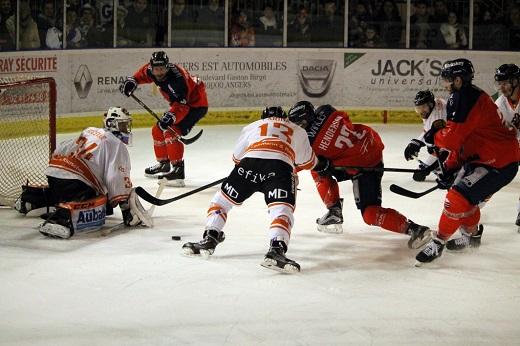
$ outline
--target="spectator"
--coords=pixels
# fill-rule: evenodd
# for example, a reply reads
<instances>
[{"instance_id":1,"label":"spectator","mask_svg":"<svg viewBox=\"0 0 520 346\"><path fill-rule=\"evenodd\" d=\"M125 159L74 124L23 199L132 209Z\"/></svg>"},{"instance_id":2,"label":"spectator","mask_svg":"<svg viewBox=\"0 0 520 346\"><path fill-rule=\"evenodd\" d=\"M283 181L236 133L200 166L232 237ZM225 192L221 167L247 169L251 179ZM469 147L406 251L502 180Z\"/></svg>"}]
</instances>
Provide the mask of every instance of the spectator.
<instances>
[{"instance_id":1,"label":"spectator","mask_svg":"<svg viewBox=\"0 0 520 346\"><path fill-rule=\"evenodd\" d=\"M415 10L414 15L412 15L410 19L411 27L410 40L411 48L427 48L431 46L431 32L430 17L427 11L427 4L425 0L420 0L415 3Z\"/></svg>"},{"instance_id":2,"label":"spectator","mask_svg":"<svg viewBox=\"0 0 520 346\"><path fill-rule=\"evenodd\" d=\"M282 46L282 30L281 25L279 25L276 18L271 5L265 5L263 12L263 16L259 17L256 24L256 46L265 47Z\"/></svg>"},{"instance_id":3,"label":"spectator","mask_svg":"<svg viewBox=\"0 0 520 346\"><path fill-rule=\"evenodd\" d=\"M11 0L0 0L0 51L13 50L15 49L15 44L13 39L9 33L6 25L7 19L13 15Z\"/></svg>"},{"instance_id":4,"label":"spectator","mask_svg":"<svg viewBox=\"0 0 520 346\"><path fill-rule=\"evenodd\" d=\"M219 0L209 0L209 5L201 8L197 13L195 22L195 26L197 33L197 46L201 46L220 47L224 46L224 31L225 19L223 7L219 5Z\"/></svg>"},{"instance_id":5,"label":"spectator","mask_svg":"<svg viewBox=\"0 0 520 346\"><path fill-rule=\"evenodd\" d=\"M117 34L117 47L126 47L131 46L131 41L127 38L125 36L127 23L126 19L128 14L128 10L123 6L119 5L117 9L117 22L116 24L117 28L117 32L121 34Z\"/></svg>"},{"instance_id":6,"label":"spectator","mask_svg":"<svg viewBox=\"0 0 520 346\"><path fill-rule=\"evenodd\" d=\"M256 42L255 33L254 29L247 19L247 14L242 10L239 14L238 18L235 17L234 22L230 31L231 39L230 45L234 47L254 47Z\"/></svg>"},{"instance_id":7,"label":"spectator","mask_svg":"<svg viewBox=\"0 0 520 346\"><path fill-rule=\"evenodd\" d=\"M440 31L444 39L445 48L452 49L457 49L466 48L468 44L467 37L464 31L463 26L459 24L457 20L457 16L455 12L449 12L447 19L447 22L442 23L440 27Z\"/></svg>"},{"instance_id":8,"label":"spectator","mask_svg":"<svg viewBox=\"0 0 520 346\"><path fill-rule=\"evenodd\" d=\"M382 48L386 47L386 44L377 33L377 28L373 25L369 25L366 29L363 37L360 43L360 47L367 48Z\"/></svg>"},{"instance_id":9,"label":"spectator","mask_svg":"<svg viewBox=\"0 0 520 346\"><path fill-rule=\"evenodd\" d=\"M19 36L20 44L20 49L40 49L40 39L37 25L35 21L31 15L31 9L28 0L22 0L19 2L20 6L19 12L20 18L20 32ZM16 19L14 14L7 19L6 23L7 29L14 43L16 39Z\"/></svg>"},{"instance_id":10,"label":"spectator","mask_svg":"<svg viewBox=\"0 0 520 346\"><path fill-rule=\"evenodd\" d=\"M288 46L308 46L311 41L311 29L312 31L311 23L307 8L300 6L297 14L293 21L289 24L288 29Z\"/></svg>"},{"instance_id":11,"label":"spectator","mask_svg":"<svg viewBox=\"0 0 520 346\"><path fill-rule=\"evenodd\" d=\"M174 0L172 8L172 31L171 35L172 39L172 46L179 47L189 47L195 45L195 36L193 31L194 25L194 19L192 13L186 7L185 0Z\"/></svg>"},{"instance_id":12,"label":"spectator","mask_svg":"<svg viewBox=\"0 0 520 346\"><path fill-rule=\"evenodd\" d=\"M354 8L351 16L349 22L349 47L360 47L361 42L364 38L368 23L371 21L371 16L367 9L367 5L361 2L359 2Z\"/></svg>"},{"instance_id":13,"label":"spectator","mask_svg":"<svg viewBox=\"0 0 520 346\"><path fill-rule=\"evenodd\" d=\"M520 50L520 6L513 6L509 13L509 50L516 51Z\"/></svg>"},{"instance_id":14,"label":"spectator","mask_svg":"<svg viewBox=\"0 0 520 346\"><path fill-rule=\"evenodd\" d=\"M40 38L40 42L44 42L48 30L52 27L56 26L56 22L54 2L53 0L46 0L43 5L42 12L38 14L36 20Z\"/></svg>"},{"instance_id":15,"label":"spectator","mask_svg":"<svg viewBox=\"0 0 520 346\"><path fill-rule=\"evenodd\" d=\"M316 25L313 25L312 40L315 44L315 45L331 47L343 47L344 21L342 16L336 13L337 9L336 4L334 0L326 0L324 8L323 15L318 15L317 18Z\"/></svg>"},{"instance_id":16,"label":"spectator","mask_svg":"<svg viewBox=\"0 0 520 346\"><path fill-rule=\"evenodd\" d=\"M102 27L96 24L96 13L94 8L90 4L85 4L82 9L79 28L81 33L82 38L81 47L111 47L112 43L113 37L107 34L106 30Z\"/></svg>"},{"instance_id":17,"label":"spectator","mask_svg":"<svg viewBox=\"0 0 520 346\"><path fill-rule=\"evenodd\" d=\"M446 3L442 0L435 0L433 8L433 13L430 18L431 20L431 30L430 34L431 40L431 48L440 49L445 48L444 39L440 31L440 27L441 23L445 22L448 15L448 9Z\"/></svg>"},{"instance_id":18,"label":"spectator","mask_svg":"<svg viewBox=\"0 0 520 346\"><path fill-rule=\"evenodd\" d=\"M79 29L79 25L78 14L77 10L72 6L66 9L66 28L65 33L66 31L67 48L80 48L81 37L81 33Z\"/></svg>"},{"instance_id":19,"label":"spectator","mask_svg":"<svg viewBox=\"0 0 520 346\"><path fill-rule=\"evenodd\" d=\"M134 0L133 5L128 7L128 13L126 17L126 21L129 25L125 26L123 30L120 34L128 40L128 47L151 47L153 40L155 37L155 21L147 7L148 7L148 0Z\"/></svg>"},{"instance_id":20,"label":"spectator","mask_svg":"<svg viewBox=\"0 0 520 346\"><path fill-rule=\"evenodd\" d=\"M392 48L396 48L401 47L402 24L398 9L394 1L392 0L384 0L383 4L381 9L376 16L375 21L379 23L379 27L381 34L382 39L385 43L387 47Z\"/></svg>"}]
</instances>

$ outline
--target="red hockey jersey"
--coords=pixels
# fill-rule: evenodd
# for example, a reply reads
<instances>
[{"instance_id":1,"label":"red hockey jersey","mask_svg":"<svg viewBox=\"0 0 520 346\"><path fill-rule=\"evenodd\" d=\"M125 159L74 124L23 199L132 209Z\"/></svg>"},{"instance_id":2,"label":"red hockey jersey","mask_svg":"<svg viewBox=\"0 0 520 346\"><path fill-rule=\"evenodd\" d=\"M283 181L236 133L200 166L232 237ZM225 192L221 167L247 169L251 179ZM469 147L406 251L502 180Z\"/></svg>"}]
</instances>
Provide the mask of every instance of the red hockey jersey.
<instances>
[{"instance_id":1,"label":"red hockey jersey","mask_svg":"<svg viewBox=\"0 0 520 346\"><path fill-rule=\"evenodd\" d=\"M338 111L329 105L318 107L316 117L312 124L307 129L307 133L313 149L317 155L326 157L331 160L335 166L350 166L373 167L383 160L382 152L385 146L377 132L368 126L360 124L353 124L346 112ZM348 174L356 174L357 170L348 170Z\"/></svg>"}]
</instances>

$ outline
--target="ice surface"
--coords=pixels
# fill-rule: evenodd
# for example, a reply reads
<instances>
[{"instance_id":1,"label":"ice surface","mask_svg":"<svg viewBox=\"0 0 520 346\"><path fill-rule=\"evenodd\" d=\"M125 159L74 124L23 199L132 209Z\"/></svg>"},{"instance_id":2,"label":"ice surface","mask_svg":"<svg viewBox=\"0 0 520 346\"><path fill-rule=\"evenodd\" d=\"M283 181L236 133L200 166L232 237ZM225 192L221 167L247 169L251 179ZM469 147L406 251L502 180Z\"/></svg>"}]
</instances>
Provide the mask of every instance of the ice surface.
<instances>
[{"instance_id":1,"label":"ice surface","mask_svg":"<svg viewBox=\"0 0 520 346\"><path fill-rule=\"evenodd\" d=\"M428 268L413 268L417 251L406 247L407 237L365 225L354 204L350 183L341 183L344 198L345 233L337 235L316 232L315 219L325 212L308 171L300 174L300 189L288 256L301 264L302 273L294 275L284 275L259 266L268 246L268 218L262 196L257 193L242 206L230 212L225 230L227 238L208 261L181 256L181 246L186 241L198 241L202 235L207 207L216 187L154 210L155 228L119 231L107 237L92 234L66 240L47 239L37 232L38 219L24 217L11 210L0 209L0 345L385 345L507 345L520 344L520 236L514 225L520 188L519 178L495 195L482 212L485 230L480 250L460 254L446 253ZM213 126L204 128L205 133L197 142L186 147L186 188L166 188L161 198L172 197L226 176L232 167L231 154L240 126ZM437 191L416 200L395 195L388 190L389 184L396 183L416 191L426 190L433 182L414 183L408 173L386 173L383 179L383 206L395 208L416 222L435 228L442 208L443 192ZM385 144L385 166L414 168L414 162L405 162L402 153L408 141L420 131L419 125L377 125ZM133 182L155 194L157 182L143 176L144 168L154 163L150 129L134 130L134 144L131 148ZM107 221L113 225L121 221L119 210ZM171 241L171 235L183 236L181 241Z\"/></svg>"}]
</instances>

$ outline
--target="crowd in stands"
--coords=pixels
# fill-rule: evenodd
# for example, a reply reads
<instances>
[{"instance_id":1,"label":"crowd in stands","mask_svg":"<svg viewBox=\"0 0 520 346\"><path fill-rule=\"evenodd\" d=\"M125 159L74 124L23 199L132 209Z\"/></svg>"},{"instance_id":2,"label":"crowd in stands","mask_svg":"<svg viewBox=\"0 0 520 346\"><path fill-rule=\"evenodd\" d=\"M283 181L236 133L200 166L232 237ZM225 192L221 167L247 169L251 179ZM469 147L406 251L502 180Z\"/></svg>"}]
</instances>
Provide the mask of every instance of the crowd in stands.
<instances>
[{"instance_id":1,"label":"crowd in stands","mask_svg":"<svg viewBox=\"0 0 520 346\"><path fill-rule=\"evenodd\" d=\"M56 49L67 48L100 48L114 46L114 28L116 29L115 46L120 47L177 47L224 47L225 23L224 0L172 0L171 34L168 33L168 0L119 0L114 23L114 0L67 0L64 9L62 0L19 0L19 30L16 19L16 0L0 0L0 51L15 50L18 35L20 50L43 49ZM345 22L345 0L288 0L287 47L344 47L344 24L348 23L348 48L406 48L406 0L348 0L348 18ZM409 47L421 49L467 49L469 45L469 0L411 0ZM229 0L228 45L232 47L283 47L284 14L284 2L280 0ZM473 35L473 49L520 50L520 0L507 0L497 1L474 0ZM64 10L66 19L63 27Z\"/></svg>"}]
</instances>

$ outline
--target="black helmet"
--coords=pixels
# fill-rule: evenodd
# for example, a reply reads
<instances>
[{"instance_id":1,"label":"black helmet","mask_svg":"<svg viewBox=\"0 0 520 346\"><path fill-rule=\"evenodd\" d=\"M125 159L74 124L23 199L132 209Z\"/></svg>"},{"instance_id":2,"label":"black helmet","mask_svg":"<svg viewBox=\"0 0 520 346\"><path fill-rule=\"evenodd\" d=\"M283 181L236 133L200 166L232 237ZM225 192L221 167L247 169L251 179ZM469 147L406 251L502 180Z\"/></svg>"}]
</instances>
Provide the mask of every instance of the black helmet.
<instances>
[{"instance_id":1,"label":"black helmet","mask_svg":"<svg viewBox=\"0 0 520 346\"><path fill-rule=\"evenodd\" d=\"M315 117L315 112L314 107L311 102L305 101L299 101L291 107L288 114L288 117L290 121L298 125L305 127L313 121Z\"/></svg>"},{"instance_id":2,"label":"black helmet","mask_svg":"<svg viewBox=\"0 0 520 346\"><path fill-rule=\"evenodd\" d=\"M470 83L474 76L474 69L472 63L468 59L462 58L458 58L460 59L450 60L445 62L442 67L441 72L441 77L450 81L453 81L457 76L461 77L464 83Z\"/></svg>"},{"instance_id":3,"label":"black helmet","mask_svg":"<svg viewBox=\"0 0 520 346\"><path fill-rule=\"evenodd\" d=\"M435 103L434 94L429 90L418 91L414 99L414 104L415 106L419 106L425 104Z\"/></svg>"},{"instance_id":4,"label":"black helmet","mask_svg":"<svg viewBox=\"0 0 520 346\"><path fill-rule=\"evenodd\" d=\"M150 60L150 64L152 67L161 66L165 66L169 63L169 59L165 52L163 51L159 51L152 53L152 55Z\"/></svg>"},{"instance_id":5,"label":"black helmet","mask_svg":"<svg viewBox=\"0 0 520 346\"><path fill-rule=\"evenodd\" d=\"M494 77L495 81L503 81L515 79L520 79L520 68L515 64L503 64L497 68Z\"/></svg>"},{"instance_id":6,"label":"black helmet","mask_svg":"<svg viewBox=\"0 0 520 346\"><path fill-rule=\"evenodd\" d=\"M270 106L272 107L267 107L263 110L261 118L264 119L274 117L282 118L286 118L288 116L287 115L280 106Z\"/></svg>"}]
</instances>

